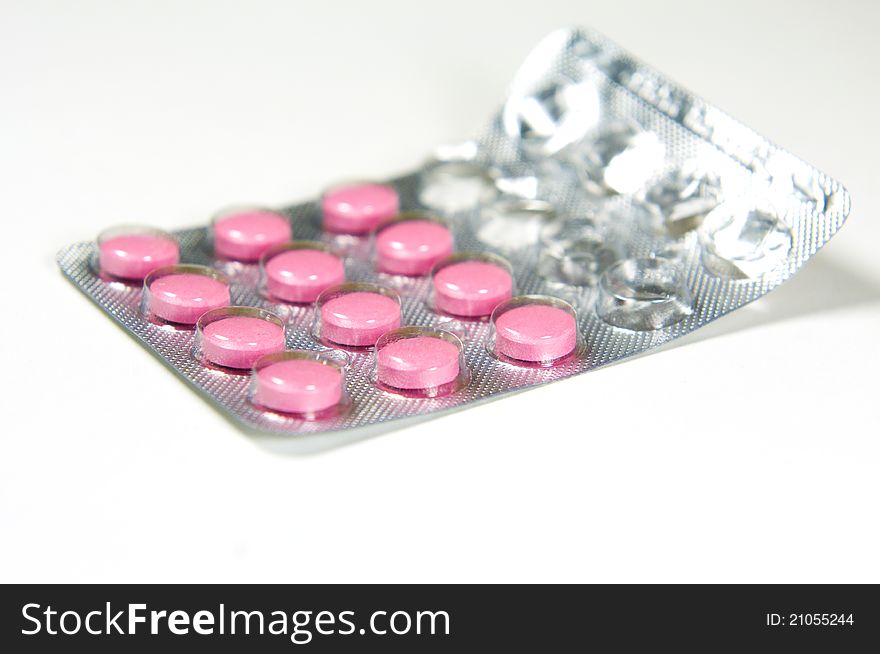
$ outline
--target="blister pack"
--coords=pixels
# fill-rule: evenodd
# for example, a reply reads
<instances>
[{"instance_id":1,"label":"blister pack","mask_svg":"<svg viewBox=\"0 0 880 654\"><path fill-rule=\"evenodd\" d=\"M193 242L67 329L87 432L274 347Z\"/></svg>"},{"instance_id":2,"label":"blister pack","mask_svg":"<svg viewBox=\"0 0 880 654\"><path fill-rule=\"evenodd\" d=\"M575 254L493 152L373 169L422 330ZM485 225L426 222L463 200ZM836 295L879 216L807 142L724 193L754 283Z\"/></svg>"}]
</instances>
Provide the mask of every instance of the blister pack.
<instances>
[{"instance_id":1,"label":"blister pack","mask_svg":"<svg viewBox=\"0 0 880 654\"><path fill-rule=\"evenodd\" d=\"M275 433L334 431L455 409L505 393L579 374L664 344L758 298L786 280L840 228L850 210L850 197L841 184L781 149L656 72L591 30L554 31L536 47L515 76L502 108L478 139L442 148L418 171L394 180L352 182L331 187L319 200L284 208L236 207L219 213L206 225L169 234L149 227L121 226L59 252L58 265L75 286L229 416L249 427Z\"/></svg>"}]
</instances>

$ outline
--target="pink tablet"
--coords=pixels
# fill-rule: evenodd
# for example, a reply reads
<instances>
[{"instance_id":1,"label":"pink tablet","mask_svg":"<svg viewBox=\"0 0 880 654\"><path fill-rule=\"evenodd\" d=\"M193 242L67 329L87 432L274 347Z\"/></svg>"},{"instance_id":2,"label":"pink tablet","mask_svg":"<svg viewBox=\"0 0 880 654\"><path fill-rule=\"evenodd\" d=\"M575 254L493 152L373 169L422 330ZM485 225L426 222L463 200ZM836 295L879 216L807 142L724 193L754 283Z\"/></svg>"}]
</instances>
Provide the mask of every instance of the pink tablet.
<instances>
[{"instance_id":1,"label":"pink tablet","mask_svg":"<svg viewBox=\"0 0 880 654\"><path fill-rule=\"evenodd\" d=\"M257 359L266 354L283 351L285 344L285 336L283 327L279 321L246 315L227 315L206 323L200 331L202 353L207 361L216 365L239 369L250 369ZM200 321L200 326L206 315Z\"/></svg>"},{"instance_id":2,"label":"pink tablet","mask_svg":"<svg viewBox=\"0 0 880 654\"><path fill-rule=\"evenodd\" d=\"M399 302L386 295L376 292L353 291L341 294L322 303L320 307L320 338L337 344L357 347L372 346L386 332L400 326L401 315Z\"/></svg>"},{"instance_id":3,"label":"pink tablet","mask_svg":"<svg viewBox=\"0 0 880 654\"><path fill-rule=\"evenodd\" d=\"M575 317L562 308L539 303L522 305L503 312L495 321L495 350L497 355L520 361L548 363L558 360L572 353L577 346L577 329Z\"/></svg>"},{"instance_id":4,"label":"pink tablet","mask_svg":"<svg viewBox=\"0 0 880 654\"><path fill-rule=\"evenodd\" d=\"M177 241L169 235L150 230L142 233L123 233L105 238L99 236L99 263L101 271L108 275L128 280L143 280L149 273L158 268L179 263L179 247Z\"/></svg>"},{"instance_id":5,"label":"pink tablet","mask_svg":"<svg viewBox=\"0 0 880 654\"><path fill-rule=\"evenodd\" d=\"M271 247L290 241L293 235L289 218L270 211L253 209L229 214L215 219L213 223L214 241L214 249L216 257L246 262L255 262Z\"/></svg>"},{"instance_id":6,"label":"pink tablet","mask_svg":"<svg viewBox=\"0 0 880 654\"><path fill-rule=\"evenodd\" d=\"M254 377L254 402L273 410L286 413L311 414L325 411L339 404L343 395L343 376L341 370L334 366L311 359L301 358L292 358L268 364L255 370Z\"/></svg>"},{"instance_id":7,"label":"pink tablet","mask_svg":"<svg viewBox=\"0 0 880 654\"><path fill-rule=\"evenodd\" d=\"M505 268L498 264L477 260L453 263L442 268L435 272L433 280L434 298L435 307L438 311L464 317L478 317L490 315L497 305L511 297L513 286L512 276Z\"/></svg>"},{"instance_id":8,"label":"pink tablet","mask_svg":"<svg viewBox=\"0 0 880 654\"><path fill-rule=\"evenodd\" d=\"M451 255L453 250L453 239L451 231L444 225L428 220L413 219L395 222L379 230L376 237L377 269L382 272L405 275L426 275L438 261Z\"/></svg>"},{"instance_id":9,"label":"pink tablet","mask_svg":"<svg viewBox=\"0 0 880 654\"><path fill-rule=\"evenodd\" d=\"M170 322L191 325L196 323L201 315L207 311L229 305L230 301L229 285L211 275L192 272L173 272L159 276L152 280L148 277L145 281L149 290L148 311L157 317Z\"/></svg>"},{"instance_id":10,"label":"pink tablet","mask_svg":"<svg viewBox=\"0 0 880 654\"><path fill-rule=\"evenodd\" d=\"M264 265L267 292L274 298L287 302L300 303L310 303L315 301L320 293L330 287L343 283L345 279L345 271L342 259L324 250L303 248L284 250L268 259Z\"/></svg>"},{"instance_id":11,"label":"pink tablet","mask_svg":"<svg viewBox=\"0 0 880 654\"><path fill-rule=\"evenodd\" d=\"M410 338L402 338L381 347L377 354L377 379L381 384L400 389L427 389L440 387L455 381L460 374L459 349L453 344L440 338L429 336L417 336Z\"/></svg>"},{"instance_id":12,"label":"pink tablet","mask_svg":"<svg viewBox=\"0 0 880 654\"><path fill-rule=\"evenodd\" d=\"M342 187L326 192L322 198L323 226L325 230L338 233L359 235L368 234L382 222L399 213L399 200L397 192L391 187L386 185L365 183Z\"/></svg>"}]
</instances>

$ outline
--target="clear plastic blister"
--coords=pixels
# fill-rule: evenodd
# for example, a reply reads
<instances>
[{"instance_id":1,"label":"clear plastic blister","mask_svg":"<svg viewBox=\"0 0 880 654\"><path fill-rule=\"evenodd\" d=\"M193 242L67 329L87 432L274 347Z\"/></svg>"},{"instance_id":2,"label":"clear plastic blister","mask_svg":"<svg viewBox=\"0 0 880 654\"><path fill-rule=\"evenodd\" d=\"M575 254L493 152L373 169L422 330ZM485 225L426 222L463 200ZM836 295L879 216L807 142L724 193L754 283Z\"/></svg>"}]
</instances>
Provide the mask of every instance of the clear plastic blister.
<instances>
[{"instance_id":1,"label":"clear plastic blister","mask_svg":"<svg viewBox=\"0 0 880 654\"><path fill-rule=\"evenodd\" d=\"M319 342L329 347L341 347L351 349L372 348L383 334L401 326L401 301L397 293L391 289L375 284L359 282L351 282L328 288L320 294L315 302L312 335Z\"/></svg>"},{"instance_id":2,"label":"clear plastic blister","mask_svg":"<svg viewBox=\"0 0 880 654\"><path fill-rule=\"evenodd\" d=\"M521 367L546 368L558 366L576 357L579 344L577 313L572 305L556 297L543 295L524 295L514 297L498 305L492 312L490 333L487 343L487 351L498 360Z\"/></svg>"},{"instance_id":3,"label":"clear plastic blister","mask_svg":"<svg viewBox=\"0 0 880 654\"><path fill-rule=\"evenodd\" d=\"M438 262L431 271L431 287L429 292L428 307L440 315L460 319L477 320L487 318L500 303L509 299L515 292L515 279L512 265L504 258L490 253L472 252L460 252Z\"/></svg>"},{"instance_id":4,"label":"clear plastic blister","mask_svg":"<svg viewBox=\"0 0 880 654\"><path fill-rule=\"evenodd\" d=\"M292 230L289 218L276 210L256 205L243 205L224 209L216 213L211 220L211 235L213 250L218 266L228 266L234 271L236 263L251 264L258 261L268 249L289 241L292 237Z\"/></svg>"},{"instance_id":5,"label":"clear plastic blister","mask_svg":"<svg viewBox=\"0 0 880 654\"><path fill-rule=\"evenodd\" d=\"M372 379L381 390L409 398L435 398L453 394L462 390L468 383L470 376L464 353L464 347L459 337L447 330L418 327L403 327L386 332L377 342L374 350Z\"/></svg>"},{"instance_id":6,"label":"clear plastic blister","mask_svg":"<svg viewBox=\"0 0 880 654\"><path fill-rule=\"evenodd\" d=\"M230 306L207 311L197 320L193 349L193 356L204 365L216 367L222 370L249 371L260 356L283 351L286 345L285 323L282 318L261 308L241 306Z\"/></svg>"},{"instance_id":7,"label":"clear plastic blister","mask_svg":"<svg viewBox=\"0 0 880 654\"><path fill-rule=\"evenodd\" d=\"M388 181L334 186L319 199L274 212L279 230L247 240L243 250L216 252L216 223L174 233L182 264L150 271L142 287L101 274L98 242L77 243L59 253L59 266L77 287L233 418L255 429L284 434L361 428L402 418L457 409L507 392L589 371L677 338L764 295L787 279L841 227L850 209L850 197L840 183L785 152L589 30L559 30L540 43L515 76L505 103L478 138L442 148L416 172ZM283 333L284 350L256 357L253 350L232 362L206 351L206 328L226 317L254 318L276 335ZM178 307L153 283L182 272L206 286ZM414 216L427 221L427 232L388 240L380 263L378 239L394 226L414 222ZM292 260L269 264L287 252Z\"/></svg>"},{"instance_id":8,"label":"clear plastic blister","mask_svg":"<svg viewBox=\"0 0 880 654\"><path fill-rule=\"evenodd\" d=\"M344 259L332 248L317 241L292 241L272 247L263 254L260 260L259 289L268 300L279 303L298 304L310 304L316 301L322 292L330 287L339 285L345 282L345 272Z\"/></svg>"},{"instance_id":9,"label":"clear plastic blister","mask_svg":"<svg viewBox=\"0 0 880 654\"><path fill-rule=\"evenodd\" d=\"M140 315L150 322L192 328L205 312L227 306L231 303L230 280L226 275L215 269L207 266L194 264L179 264L157 268L144 278L140 310Z\"/></svg>"},{"instance_id":10,"label":"clear plastic blister","mask_svg":"<svg viewBox=\"0 0 880 654\"><path fill-rule=\"evenodd\" d=\"M452 231L446 221L432 214L421 212L403 212L380 225L373 234L373 253L377 272L389 275L398 275L412 277L421 277L429 273L436 263L452 254L454 249L454 237Z\"/></svg>"},{"instance_id":11,"label":"clear plastic blister","mask_svg":"<svg viewBox=\"0 0 880 654\"><path fill-rule=\"evenodd\" d=\"M115 281L128 284L140 284L146 276L156 269L177 264L180 258L179 245L174 235L152 227L143 225L122 225L106 229L99 234L96 241L97 250L94 255L92 264L94 270L108 281Z\"/></svg>"},{"instance_id":12,"label":"clear plastic blister","mask_svg":"<svg viewBox=\"0 0 880 654\"><path fill-rule=\"evenodd\" d=\"M251 406L260 411L265 411L281 420L309 423L337 419L346 414L352 406L346 387L346 370L349 359L341 352L316 352L304 350L288 350L264 355L257 359L252 366L247 396Z\"/></svg>"}]
</instances>

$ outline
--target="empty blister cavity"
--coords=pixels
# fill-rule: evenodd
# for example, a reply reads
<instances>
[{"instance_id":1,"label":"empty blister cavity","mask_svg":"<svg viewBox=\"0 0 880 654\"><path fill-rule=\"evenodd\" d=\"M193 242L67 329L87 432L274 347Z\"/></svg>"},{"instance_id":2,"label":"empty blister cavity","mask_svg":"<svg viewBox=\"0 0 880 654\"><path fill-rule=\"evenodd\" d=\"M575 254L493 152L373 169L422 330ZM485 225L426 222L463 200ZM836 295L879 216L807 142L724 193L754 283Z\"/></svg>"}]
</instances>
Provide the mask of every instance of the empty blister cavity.
<instances>
[{"instance_id":1,"label":"empty blister cavity","mask_svg":"<svg viewBox=\"0 0 880 654\"><path fill-rule=\"evenodd\" d=\"M825 210L828 196L822 182L820 175L796 161L786 153L776 151L769 154L764 161L763 171L769 176L769 192L773 194L782 202L794 202L807 204L812 211L821 212Z\"/></svg>"},{"instance_id":2,"label":"empty blister cavity","mask_svg":"<svg viewBox=\"0 0 880 654\"><path fill-rule=\"evenodd\" d=\"M284 323L277 315L256 307L231 306L205 312L197 321L193 350L194 357L205 364L238 370L250 369L261 356L284 350L286 339Z\"/></svg>"},{"instance_id":3,"label":"empty blister cavity","mask_svg":"<svg viewBox=\"0 0 880 654\"><path fill-rule=\"evenodd\" d=\"M677 236L696 228L708 212L718 205L720 197L720 183L717 176L701 168L697 161L691 160L683 165L674 169L649 187L643 195L643 203L653 215L655 229Z\"/></svg>"},{"instance_id":4,"label":"empty blister cavity","mask_svg":"<svg viewBox=\"0 0 880 654\"><path fill-rule=\"evenodd\" d=\"M558 298L540 295L526 295L515 297L499 305L493 312L491 319L492 328L488 345L489 352L502 361L526 367L550 367L567 361L577 350L578 340L577 317L574 308L568 303Z\"/></svg>"},{"instance_id":5,"label":"empty blister cavity","mask_svg":"<svg viewBox=\"0 0 880 654\"><path fill-rule=\"evenodd\" d=\"M502 117L504 128L508 135L518 143L524 154L535 158L553 155L567 146L577 142L598 125L601 113L599 93L595 82L591 80L574 80L560 77L533 88L515 89L504 106Z\"/></svg>"},{"instance_id":6,"label":"empty blister cavity","mask_svg":"<svg viewBox=\"0 0 880 654\"><path fill-rule=\"evenodd\" d=\"M102 232L97 238L98 254L98 267L101 273L113 278L129 281L141 281L151 272L162 267L177 264L180 258L178 240L173 236L163 231L146 226L131 225L110 228Z\"/></svg>"},{"instance_id":7,"label":"empty blister cavity","mask_svg":"<svg viewBox=\"0 0 880 654\"><path fill-rule=\"evenodd\" d=\"M421 173L420 179L419 202L428 208L445 213L453 213L470 210L492 201L498 193L493 176L485 169L477 164L466 161L452 161L433 164Z\"/></svg>"},{"instance_id":8,"label":"empty blister cavity","mask_svg":"<svg viewBox=\"0 0 880 654\"><path fill-rule=\"evenodd\" d=\"M807 170L799 170L791 174L791 193L802 202L809 204L814 211L818 212L822 212L826 210L826 206L830 207L829 198L823 186L819 175L813 171Z\"/></svg>"},{"instance_id":9,"label":"empty blister cavity","mask_svg":"<svg viewBox=\"0 0 880 654\"><path fill-rule=\"evenodd\" d=\"M345 364L340 359L321 353L302 350L291 350L262 356L253 365L249 394L250 402L259 408L307 420L326 419L337 415L349 405L350 401L345 389Z\"/></svg>"},{"instance_id":10,"label":"empty blister cavity","mask_svg":"<svg viewBox=\"0 0 880 654\"><path fill-rule=\"evenodd\" d=\"M643 186L662 166L665 154L665 147L654 132L646 131L633 121L625 120L616 120L602 127L595 137L580 144L572 156L572 161L586 189L590 192L597 194L610 192L623 194L634 192Z\"/></svg>"},{"instance_id":11,"label":"empty blister cavity","mask_svg":"<svg viewBox=\"0 0 880 654\"><path fill-rule=\"evenodd\" d=\"M374 357L374 380L381 389L409 397L438 397L448 395L462 388L467 382L469 377L463 354L463 345L458 337L447 331L426 329L419 327L405 327L385 333L377 342Z\"/></svg>"},{"instance_id":12,"label":"empty blister cavity","mask_svg":"<svg viewBox=\"0 0 880 654\"><path fill-rule=\"evenodd\" d=\"M557 212L551 204L541 201L519 200L501 200L485 208L482 212L477 234L479 240L497 249L508 251L513 251L535 246L539 242L542 231L547 225L557 219Z\"/></svg>"},{"instance_id":13,"label":"empty blister cavity","mask_svg":"<svg viewBox=\"0 0 880 654\"><path fill-rule=\"evenodd\" d=\"M533 200L537 199L542 190L542 181L538 175L529 168L525 169L509 166L504 169L499 171L495 181L496 186L499 192L504 195L510 197L518 197L527 200Z\"/></svg>"},{"instance_id":14,"label":"empty blister cavity","mask_svg":"<svg viewBox=\"0 0 880 654\"><path fill-rule=\"evenodd\" d=\"M150 273L145 279L141 307L141 313L149 318L181 325L194 325L206 311L230 305L230 291L227 277L215 269L198 265L182 264L160 268Z\"/></svg>"},{"instance_id":15,"label":"empty blister cavity","mask_svg":"<svg viewBox=\"0 0 880 654\"><path fill-rule=\"evenodd\" d=\"M647 331L659 329L677 323L692 312L692 296L679 271L669 260L656 258L622 260L605 272L600 281L600 292L597 308L598 315L605 321L614 326L635 331Z\"/></svg>"},{"instance_id":16,"label":"empty blister cavity","mask_svg":"<svg viewBox=\"0 0 880 654\"><path fill-rule=\"evenodd\" d=\"M440 220L424 214L414 212L401 214L393 220L380 227L375 236L376 265L378 271L390 274L400 275L419 276L428 274L437 262L453 253L453 236L448 226Z\"/></svg>"},{"instance_id":17,"label":"empty blister cavity","mask_svg":"<svg viewBox=\"0 0 880 654\"><path fill-rule=\"evenodd\" d=\"M270 209L258 207L235 207L218 212L212 220L213 243L215 256L221 259L250 263L258 261L265 252L273 247L291 240L292 230L289 218Z\"/></svg>"},{"instance_id":18,"label":"empty blister cavity","mask_svg":"<svg viewBox=\"0 0 880 654\"><path fill-rule=\"evenodd\" d=\"M627 240L638 234L640 239L646 237L653 239L657 237L665 240L678 238L683 234L673 234L667 227L664 216L653 207L637 198L633 198L623 205L613 202L608 203L598 209L596 216L597 223L602 225L603 229L614 230L619 241L621 237Z\"/></svg>"},{"instance_id":19,"label":"empty blister cavity","mask_svg":"<svg viewBox=\"0 0 880 654\"><path fill-rule=\"evenodd\" d=\"M396 215L400 209L398 193L392 186L369 182L357 182L333 187L324 193L321 199L322 223L325 231L340 234L363 235L369 234L383 222Z\"/></svg>"},{"instance_id":20,"label":"empty blister cavity","mask_svg":"<svg viewBox=\"0 0 880 654\"><path fill-rule=\"evenodd\" d=\"M489 316L498 304L510 298L513 293L513 277L511 264L505 260L492 254L474 253L461 253L439 262L432 272L432 306L437 312L460 317L475 318Z\"/></svg>"},{"instance_id":21,"label":"empty blister cavity","mask_svg":"<svg viewBox=\"0 0 880 654\"><path fill-rule=\"evenodd\" d=\"M313 303L326 288L342 284L345 280L345 270L343 262L335 253L321 243L310 241L294 241L274 247L264 254L260 261L261 275L261 288L270 299L277 301L300 304Z\"/></svg>"},{"instance_id":22,"label":"empty blister cavity","mask_svg":"<svg viewBox=\"0 0 880 654\"><path fill-rule=\"evenodd\" d=\"M792 246L792 234L788 226L777 217L772 209L739 202L730 202L721 205L707 215L700 230L700 238L704 265L716 275L739 279L756 278L777 268L786 261Z\"/></svg>"},{"instance_id":23,"label":"empty blister cavity","mask_svg":"<svg viewBox=\"0 0 880 654\"><path fill-rule=\"evenodd\" d=\"M454 143L448 143L442 144L434 148L431 159L425 165L425 170L435 163L450 162L464 162L473 161L478 156L480 149L480 145L474 140L470 139L465 141Z\"/></svg>"},{"instance_id":24,"label":"empty blister cavity","mask_svg":"<svg viewBox=\"0 0 880 654\"><path fill-rule=\"evenodd\" d=\"M321 342L334 346L361 348L373 346L382 334L400 326L401 322L400 298L394 291L377 285L365 283L348 283L325 290L317 299L313 333Z\"/></svg>"},{"instance_id":25,"label":"empty blister cavity","mask_svg":"<svg viewBox=\"0 0 880 654\"><path fill-rule=\"evenodd\" d=\"M542 231L541 238L543 246L538 265L538 273L547 280L567 285L580 286L595 286L602 273L620 257L617 248L610 244L602 233L590 219L575 219L550 225Z\"/></svg>"}]
</instances>

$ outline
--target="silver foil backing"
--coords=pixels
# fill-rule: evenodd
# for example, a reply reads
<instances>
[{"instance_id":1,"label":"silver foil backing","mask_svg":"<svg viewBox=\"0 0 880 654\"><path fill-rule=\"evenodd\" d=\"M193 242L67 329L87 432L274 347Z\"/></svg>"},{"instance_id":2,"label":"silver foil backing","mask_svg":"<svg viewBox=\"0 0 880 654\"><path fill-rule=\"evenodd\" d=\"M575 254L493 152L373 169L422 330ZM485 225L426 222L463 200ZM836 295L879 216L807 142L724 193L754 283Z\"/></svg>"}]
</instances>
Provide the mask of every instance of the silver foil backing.
<instances>
[{"instance_id":1,"label":"silver foil backing","mask_svg":"<svg viewBox=\"0 0 880 654\"><path fill-rule=\"evenodd\" d=\"M248 400L249 376L204 367L192 353L193 332L151 323L140 314L141 286L104 281L96 272L94 242L75 243L58 253L58 265L71 282L199 392L235 420L255 430L286 434L356 429L388 421L458 409L481 400L586 372L647 350L688 333L764 295L790 277L839 230L850 210L850 196L840 183L783 150L642 63L600 35L582 28L553 32L538 45L515 76L504 105L477 139L441 149L420 171L389 181L399 192L402 210L424 210L443 216L453 227L457 251L491 252L505 257L513 264L517 293L557 296L576 308L581 345L575 358L552 368L523 368L496 360L487 350L490 323L441 317L430 309L430 280L376 274L368 240L324 235L318 202L308 202L283 209L293 220L295 238L321 240L345 251L348 280L379 283L401 294L404 324L447 329L462 338L471 382L453 395L433 399L403 397L382 391L373 384L371 353L345 353L349 408L333 418L310 421L256 409ZM207 226L178 231L182 262L217 266L232 277L232 303L265 308L288 320L288 347L325 351L311 333L313 308L275 304L259 294L257 266L216 263Z\"/></svg>"}]
</instances>

